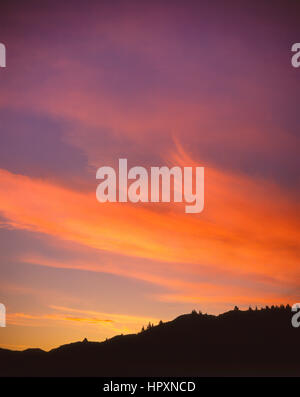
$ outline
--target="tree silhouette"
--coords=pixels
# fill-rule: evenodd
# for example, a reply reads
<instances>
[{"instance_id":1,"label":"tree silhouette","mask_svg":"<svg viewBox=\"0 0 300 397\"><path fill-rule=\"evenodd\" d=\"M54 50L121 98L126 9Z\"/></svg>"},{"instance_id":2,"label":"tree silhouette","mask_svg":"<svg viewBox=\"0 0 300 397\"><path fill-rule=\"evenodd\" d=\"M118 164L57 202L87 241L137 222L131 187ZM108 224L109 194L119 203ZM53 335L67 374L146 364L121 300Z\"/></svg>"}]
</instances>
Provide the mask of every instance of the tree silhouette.
<instances>
[{"instance_id":1,"label":"tree silhouette","mask_svg":"<svg viewBox=\"0 0 300 397\"><path fill-rule=\"evenodd\" d=\"M150 321L147 326L147 330L149 330L154 327L153 322L152 325Z\"/></svg>"}]
</instances>

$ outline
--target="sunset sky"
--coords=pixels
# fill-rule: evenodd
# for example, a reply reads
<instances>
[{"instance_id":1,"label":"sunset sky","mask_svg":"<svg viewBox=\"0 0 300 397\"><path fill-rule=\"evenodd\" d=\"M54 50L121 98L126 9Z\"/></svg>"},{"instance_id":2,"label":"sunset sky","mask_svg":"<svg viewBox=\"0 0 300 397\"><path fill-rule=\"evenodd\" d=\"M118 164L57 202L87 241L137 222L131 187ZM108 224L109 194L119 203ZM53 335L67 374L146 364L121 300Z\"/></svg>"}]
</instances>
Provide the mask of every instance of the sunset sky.
<instances>
[{"instance_id":1,"label":"sunset sky","mask_svg":"<svg viewBox=\"0 0 300 397\"><path fill-rule=\"evenodd\" d=\"M136 332L149 322L166 321L193 309L216 314L230 309L235 305L244 308L300 301L300 218L299 214L300 70L291 66L292 44L300 41L299 19L300 5L298 1L127 1L5 1L0 8L0 42L6 44L7 68L0 68L0 301L6 305L8 327L0 329L0 347L15 349L38 347L48 350L59 345L84 339L101 340L117 334ZM99 203L96 199L96 170L103 165L117 167L119 158L128 158L128 166L205 166L205 210L198 214L185 214L184 204L164 203Z\"/></svg>"}]
</instances>

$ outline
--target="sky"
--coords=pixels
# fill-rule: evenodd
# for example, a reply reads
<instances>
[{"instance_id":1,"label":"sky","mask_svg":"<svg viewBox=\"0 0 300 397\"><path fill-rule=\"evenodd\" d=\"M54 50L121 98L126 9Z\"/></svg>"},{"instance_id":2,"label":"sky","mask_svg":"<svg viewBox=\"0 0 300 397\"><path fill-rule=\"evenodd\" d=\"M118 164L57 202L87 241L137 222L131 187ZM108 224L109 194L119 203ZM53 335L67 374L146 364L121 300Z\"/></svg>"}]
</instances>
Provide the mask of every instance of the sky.
<instances>
[{"instance_id":1,"label":"sky","mask_svg":"<svg viewBox=\"0 0 300 397\"><path fill-rule=\"evenodd\" d=\"M100 341L115 335L137 332L149 322L167 321L194 309L216 314L232 309L236 304L241 308L299 302L300 291L299 242L300 238L299 195L299 136L300 70L291 66L291 44L300 42L299 23L300 4L296 1L190 1L47 1L1 2L0 23L0 41L6 45L7 67L0 70L0 302L6 305L8 327L0 329L0 347L21 350L31 347L50 348L85 338ZM185 214L183 205L171 203L99 203L96 199L96 170L103 165L117 167L119 158L128 158L128 166L205 166L205 210L198 214Z\"/></svg>"}]
</instances>

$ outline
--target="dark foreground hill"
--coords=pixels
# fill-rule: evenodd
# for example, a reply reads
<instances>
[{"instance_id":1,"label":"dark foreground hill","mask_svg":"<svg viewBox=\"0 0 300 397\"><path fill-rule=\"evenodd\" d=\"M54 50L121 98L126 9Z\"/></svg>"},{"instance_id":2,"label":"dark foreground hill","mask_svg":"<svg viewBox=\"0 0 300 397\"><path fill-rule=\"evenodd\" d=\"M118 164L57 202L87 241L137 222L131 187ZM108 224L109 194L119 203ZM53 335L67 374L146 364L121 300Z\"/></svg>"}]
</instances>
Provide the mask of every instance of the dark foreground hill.
<instances>
[{"instance_id":1,"label":"dark foreground hill","mask_svg":"<svg viewBox=\"0 0 300 397\"><path fill-rule=\"evenodd\" d=\"M291 324L291 307L283 307L244 311L233 310L217 316L199 314L195 312L181 316L172 321L152 327L138 334L121 336L117 336L104 342L92 342L84 341L61 346L48 352L37 349L30 349L22 352L0 349L0 376L7 376L300 376L300 361L298 353L298 347L300 339L300 328L293 328Z\"/></svg>"}]
</instances>

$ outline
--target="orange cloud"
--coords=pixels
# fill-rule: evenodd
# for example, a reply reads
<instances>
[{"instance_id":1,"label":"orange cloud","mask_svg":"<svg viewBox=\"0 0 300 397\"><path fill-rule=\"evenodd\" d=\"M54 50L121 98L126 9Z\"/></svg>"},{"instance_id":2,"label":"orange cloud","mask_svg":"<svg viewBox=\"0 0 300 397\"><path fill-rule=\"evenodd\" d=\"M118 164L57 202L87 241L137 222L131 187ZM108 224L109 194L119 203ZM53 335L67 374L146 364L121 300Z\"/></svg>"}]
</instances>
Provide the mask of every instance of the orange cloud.
<instances>
[{"instance_id":1,"label":"orange cloud","mask_svg":"<svg viewBox=\"0 0 300 397\"><path fill-rule=\"evenodd\" d=\"M42 180L14 174L0 169L0 210L10 226L43 233L97 249L139 258L146 258L164 263L160 268L151 268L146 265L127 265L125 268L116 263L102 264L96 262L92 264L72 263L63 264L32 256L22 259L26 261L60 267L83 268L87 270L105 271L139 278L180 290L194 290L192 284L182 281L182 274L187 273L192 277L202 275L198 264L210 266L217 271L231 271L233 275L266 276L278 283L285 282L287 286L295 286L299 281L299 206L295 201L276 186L264 181L205 167L205 208L203 213L196 215L185 214L181 205L139 205L113 203L101 204L96 201L95 194L73 191ZM177 143L177 151L169 161L183 165L196 165ZM195 282L195 290L200 284ZM203 295L203 288L198 293ZM237 296L244 294L238 292Z\"/></svg>"},{"instance_id":2,"label":"orange cloud","mask_svg":"<svg viewBox=\"0 0 300 397\"><path fill-rule=\"evenodd\" d=\"M150 322L153 323L159 323L157 318L111 313L104 313L93 311L57 306L52 305L50 308L52 312L45 314L15 313L9 313L7 317L7 322L8 326L15 325L15 326L38 327L47 327L53 323L69 322L79 326L96 326L105 327L107 334L112 335L118 333L130 333L139 331L143 325L145 325Z\"/></svg>"}]
</instances>

